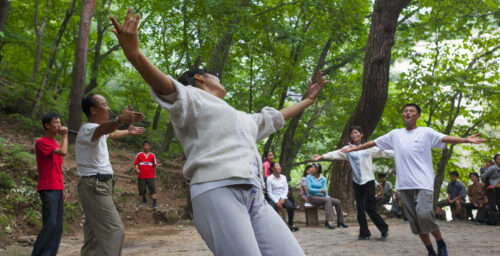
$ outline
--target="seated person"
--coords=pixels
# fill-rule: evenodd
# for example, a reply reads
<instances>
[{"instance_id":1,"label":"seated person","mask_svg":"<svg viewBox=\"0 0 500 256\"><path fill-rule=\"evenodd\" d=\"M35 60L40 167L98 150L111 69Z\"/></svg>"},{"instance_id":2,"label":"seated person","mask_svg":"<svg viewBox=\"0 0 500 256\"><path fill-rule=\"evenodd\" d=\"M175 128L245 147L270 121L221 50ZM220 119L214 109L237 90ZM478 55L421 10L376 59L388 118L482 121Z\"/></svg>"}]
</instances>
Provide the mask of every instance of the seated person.
<instances>
[{"instance_id":1,"label":"seated person","mask_svg":"<svg viewBox=\"0 0 500 256\"><path fill-rule=\"evenodd\" d=\"M381 182L377 184L377 190L378 190L376 198L376 209L378 209L383 205L390 202L390 198L391 199L393 194L391 182L387 181L386 178L386 174L381 172L378 176L380 181Z\"/></svg>"},{"instance_id":2,"label":"seated person","mask_svg":"<svg viewBox=\"0 0 500 256\"><path fill-rule=\"evenodd\" d=\"M312 165L307 165L303 173L303 177L300 180L300 188L301 198L302 198L304 202L304 206L308 207L312 205L308 202L307 194L306 176L310 174L310 173Z\"/></svg>"},{"instance_id":3,"label":"seated person","mask_svg":"<svg viewBox=\"0 0 500 256\"><path fill-rule=\"evenodd\" d=\"M349 227L343 223L344 220L344 216L341 208L341 204L340 200L333 198L328 196L327 189L327 182L325 176L320 176L322 167L320 163L314 163L311 169L311 173L306 177L306 181L308 200L311 204L316 205L323 205L326 214L326 218L325 225L331 229L335 229L334 220L334 216L333 205L335 208L337 213L337 225L345 228Z\"/></svg>"},{"instance_id":4,"label":"seated person","mask_svg":"<svg viewBox=\"0 0 500 256\"><path fill-rule=\"evenodd\" d=\"M395 196L391 203L392 206L391 211L395 212L395 216L396 218L400 218L403 217L406 222L408 220L404 214L402 205L401 196L399 191L396 191Z\"/></svg>"},{"instance_id":5,"label":"seated person","mask_svg":"<svg viewBox=\"0 0 500 256\"><path fill-rule=\"evenodd\" d=\"M442 206L456 206L456 215L454 219L458 220L463 216L459 216L462 211L462 207L465 202L466 193L464 184L457 180L459 175L457 171L451 171L450 174L450 181L447 188L448 198L441 200L437 203L436 210L436 218L439 218L441 211Z\"/></svg>"},{"instance_id":6,"label":"seated person","mask_svg":"<svg viewBox=\"0 0 500 256\"><path fill-rule=\"evenodd\" d=\"M477 221L484 222L485 220L485 214L484 207L488 202L485 191L485 187L484 183L479 182L479 176L477 172L473 172L469 174L469 178L474 183L468 187L467 194L469 197L469 203L466 203L467 214L467 218L472 221ZM477 216L476 220L472 214L473 209L478 209L476 216Z\"/></svg>"},{"instance_id":7,"label":"seated person","mask_svg":"<svg viewBox=\"0 0 500 256\"><path fill-rule=\"evenodd\" d=\"M293 202L288 199L288 185L287 180L285 176L280 174L282 169L278 163L271 162L270 169L272 173L267 179L266 184L267 189L267 193L270 199L270 203L272 207L276 210L286 208L288 213L288 225L292 232L300 230L299 228L293 224L295 207Z\"/></svg>"}]
</instances>

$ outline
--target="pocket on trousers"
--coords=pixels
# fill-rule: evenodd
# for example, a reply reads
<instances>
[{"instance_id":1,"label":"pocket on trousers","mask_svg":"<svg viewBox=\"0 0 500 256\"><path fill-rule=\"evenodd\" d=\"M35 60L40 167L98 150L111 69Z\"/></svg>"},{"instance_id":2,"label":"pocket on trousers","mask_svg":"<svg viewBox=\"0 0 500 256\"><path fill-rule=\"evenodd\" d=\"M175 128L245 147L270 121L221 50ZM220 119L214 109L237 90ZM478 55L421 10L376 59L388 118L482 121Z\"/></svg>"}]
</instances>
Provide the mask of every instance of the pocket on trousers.
<instances>
[{"instance_id":1,"label":"pocket on trousers","mask_svg":"<svg viewBox=\"0 0 500 256\"><path fill-rule=\"evenodd\" d=\"M110 186L106 183L108 182L96 182L94 186L94 187L96 194L105 196L110 194Z\"/></svg>"}]
</instances>

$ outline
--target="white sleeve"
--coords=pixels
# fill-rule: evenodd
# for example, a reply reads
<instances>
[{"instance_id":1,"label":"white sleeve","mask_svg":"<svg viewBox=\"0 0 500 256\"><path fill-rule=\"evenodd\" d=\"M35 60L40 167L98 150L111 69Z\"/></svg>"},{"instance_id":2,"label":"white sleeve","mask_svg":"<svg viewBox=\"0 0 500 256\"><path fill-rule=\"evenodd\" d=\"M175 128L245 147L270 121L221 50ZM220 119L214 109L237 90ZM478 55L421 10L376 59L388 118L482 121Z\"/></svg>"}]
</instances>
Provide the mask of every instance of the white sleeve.
<instances>
[{"instance_id":1,"label":"white sleeve","mask_svg":"<svg viewBox=\"0 0 500 256\"><path fill-rule=\"evenodd\" d=\"M340 148L339 150L337 150L323 154L323 158L329 160L347 160L348 158L348 154L346 153L341 152Z\"/></svg>"},{"instance_id":2,"label":"white sleeve","mask_svg":"<svg viewBox=\"0 0 500 256\"><path fill-rule=\"evenodd\" d=\"M394 152L391 150L381 150L381 149L377 147L373 147L369 149L371 150L370 151L372 158L393 158L394 156Z\"/></svg>"},{"instance_id":3,"label":"white sleeve","mask_svg":"<svg viewBox=\"0 0 500 256\"><path fill-rule=\"evenodd\" d=\"M282 176L283 180L284 178L285 188L280 198L282 198L287 199L288 193L289 192L288 183L286 178L283 174Z\"/></svg>"},{"instance_id":4,"label":"white sleeve","mask_svg":"<svg viewBox=\"0 0 500 256\"><path fill-rule=\"evenodd\" d=\"M392 138L394 134L393 132L394 130L378 138L374 141L377 147L382 150L386 150L393 149L393 143Z\"/></svg>"},{"instance_id":5,"label":"white sleeve","mask_svg":"<svg viewBox=\"0 0 500 256\"><path fill-rule=\"evenodd\" d=\"M438 148L443 149L445 148L447 144L443 142L442 141L442 140L446 135L438 132L431 128L428 128L429 130L428 136L431 141L431 144L433 148Z\"/></svg>"},{"instance_id":6,"label":"white sleeve","mask_svg":"<svg viewBox=\"0 0 500 256\"><path fill-rule=\"evenodd\" d=\"M174 126L178 128L182 128L191 123L192 120L196 118L198 110L200 109L201 105L200 101L192 91L194 88L185 86L170 76L166 75L172 82L175 87L176 92L168 95L161 95L156 92L151 88L152 95L158 104L168 112L169 116L172 121Z\"/></svg>"},{"instance_id":7,"label":"white sleeve","mask_svg":"<svg viewBox=\"0 0 500 256\"><path fill-rule=\"evenodd\" d=\"M270 175L267 179L266 185L267 191L267 193L270 199L275 203L276 203L279 201L279 197L278 199L277 196L273 194L271 181L272 179Z\"/></svg>"},{"instance_id":8,"label":"white sleeve","mask_svg":"<svg viewBox=\"0 0 500 256\"><path fill-rule=\"evenodd\" d=\"M92 139L93 135L97 127L101 126L100 125L96 123L85 123L78 132L77 139L78 142L81 143L90 145L91 144L95 144L99 142L99 138L94 141L92 141ZM101 136L106 138L106 140L109 135L110 134L105 134Z\"/></svg>"},{"instance_id":9,"label":"white sleeve","mask_svg":"<svg viewBox=\"0 0 500 256\"><path fill-rule=\"evenodd\" d=\"M262 140L275 132L280 129L284 126L284 119L282 113L277 110L273 108L269 107L264 107L260 113L252 114L250 115L257 125L258 131L256 141Z\"/></svg>"}]
</instances>

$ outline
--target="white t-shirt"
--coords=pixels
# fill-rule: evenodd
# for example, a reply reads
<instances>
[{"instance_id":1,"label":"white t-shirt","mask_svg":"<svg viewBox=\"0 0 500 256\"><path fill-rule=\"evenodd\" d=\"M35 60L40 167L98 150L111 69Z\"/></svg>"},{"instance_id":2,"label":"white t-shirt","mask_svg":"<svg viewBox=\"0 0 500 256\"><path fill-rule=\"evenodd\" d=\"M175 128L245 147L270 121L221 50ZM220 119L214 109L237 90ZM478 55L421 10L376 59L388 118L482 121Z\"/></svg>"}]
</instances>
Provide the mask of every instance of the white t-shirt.
<instances>
[{"instance_id":1,"label":"white t-shirt","mask_svg":"<svg viewBox=\"0 0 500 256\"><path fill-rule=\"evenodd\" d=\"M81 176L89 176L98 174L113 174L113 170L109 160L109 155L106 141L110 134L103 135L99 139L92 142L91 140L95 129L100 125L96 123L86 123L81 126L76 139L75 150L78 175Z\"/></svg>"},{"instance_id":2,"label":"white t-shirt","mask_svg":"<svg viewBox=\"0 0 500 256\"><path fill-rule=\"evenodd\" d=\"M428 127L418 127L410 131L405 128L393 130L387 134L376 139L375 144L382 150L392 149L394 152L394 157L396 168L396 190L420 189L434 190L434 175L431 148L445 148L446 144L441 141L446 135L438 132Z\"/></svg>"}]
</instances>

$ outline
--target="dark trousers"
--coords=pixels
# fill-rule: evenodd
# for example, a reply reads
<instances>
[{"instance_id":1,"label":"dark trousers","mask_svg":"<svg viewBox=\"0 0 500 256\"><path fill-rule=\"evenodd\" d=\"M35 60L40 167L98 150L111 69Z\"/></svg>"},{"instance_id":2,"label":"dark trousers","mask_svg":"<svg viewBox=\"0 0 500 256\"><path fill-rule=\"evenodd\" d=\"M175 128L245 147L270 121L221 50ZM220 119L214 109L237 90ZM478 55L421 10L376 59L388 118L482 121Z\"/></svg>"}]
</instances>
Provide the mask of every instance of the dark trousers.
<instances>
[{"instance_id":1,"label":"dark trousers","mask_svg":"<svg viewBox=\"0 0 500 256\"><path fill-rule=\"evenodd\" d=\"M489 205L483 205L483 207L479 208L473 205L475 204L471 203L466 203L465 205L467 212L467 218L471 217L471 220L476 220L481 222L485 222L486 220L486 216L487 212L490 208ZM473 209L477 209L477 212L476 217L475 219L472 213L472 212Z\"/></svg>"},{"instance_id":2,"label":"dark trousers","mask_svg":"<svg viewBox=\"0 0 500 256\"><path fill-rule=\"evenodd\" d=\"M365 211L369 215L372 221L376 226L382 233L388 231L388 226L382 218L376 211L375 186L374 181L370 181L362 185L354 183L353 184L354 191L357 208L357 219L360 226L360 236L370 236L371 234L368 228L368 226Z\"/></svg>"},{"instance_id":3,"label":"dark trousers","mask_svg":"<svg viewBox=\"0 0 500 256\"><path fill-rule=\"evenodd\" d=\"M287 199L285 199L283 206L287 211L288 215L288 224L289 226L293 226L294 222L294 212L295 208L293 203L291 200ZM272 207L276 210L278 210L278 208L276 204L271 201L270 200Z\"/></svg>"},{"instance_id":4,"label":"dark trousers","mask_svg":"<svg viewBox=\"0 0 500 256\"><path fill-rule=\"evenodd\" d=\"M500 188L494 188L490 189L486 189L486 194L488 199L488 203L490 207L489 214L489 218L488 223L493 225L497 225L499 223L500 197Z\"/></svg>"},{"instance_id":5,"label":"dark trousers","mask_svg":"<svg viewBox=\"0 0 500 256\"><path fill-rule=\"evenodd\" d=\"M37 237L32 253L32 256L49 256L56 255L58 250L62 235L63 227L63 190L43 190L39 192L42 203L42 217L43 225L41 230Z\"/></svg>"}]
</instances>

